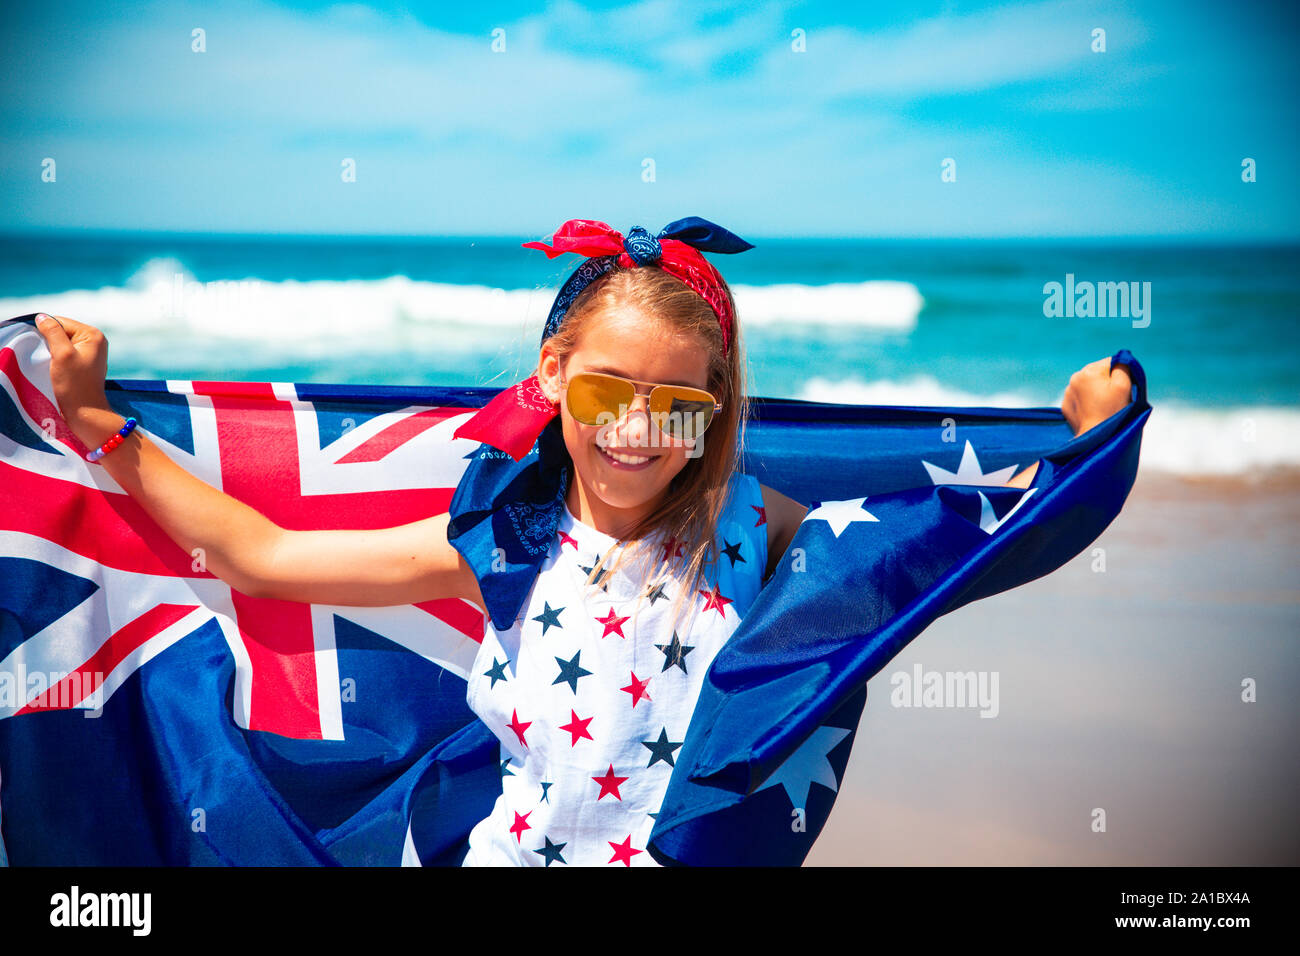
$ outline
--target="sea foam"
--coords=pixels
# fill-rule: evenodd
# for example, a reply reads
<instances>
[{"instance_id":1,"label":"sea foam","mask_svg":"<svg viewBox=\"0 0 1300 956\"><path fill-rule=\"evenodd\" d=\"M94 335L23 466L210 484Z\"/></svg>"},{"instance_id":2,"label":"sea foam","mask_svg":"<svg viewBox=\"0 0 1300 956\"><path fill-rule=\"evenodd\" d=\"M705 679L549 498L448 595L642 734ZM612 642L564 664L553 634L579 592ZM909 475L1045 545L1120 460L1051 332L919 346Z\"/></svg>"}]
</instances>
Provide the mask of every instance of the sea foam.
<instances>
[{"instance_id":1,"label":"sea foam","mask_svg":"<svg viewBox=\"0 0 1300 956\"><path fill-rule=\"evenodd\" d=\"M1246 406L1208 408L1175 401L1157 401L1143 430L1140 469L1187 475L1240 476L1270 468L1300 468L1300 408L1281 406ZM1060 406L1065 391L1052 395L1015 391L976 393L949 386L928 375L918 375L902 381L878 381L811 379L797 397L807 400L852 404L1015 408Z\"/></svg>"},{"instance_id":2,"label":"sea foam","mask_svg":"<svg viewBox=\"0 0 1300 956\"><path fill-rule=\"evenodd\" d=\"M124 285L0 299L0 315L12 316L41 311L77 318L107 332L119 362L124 355L160 369L197 349L220 359L228 378L240 378L239 364L272 363L289 354L301 360L363 354L375 356L430 347L451 355L498 354L505 343L535 342L555 295L555 288L514 289L413 280L400 275L377 280L241 281L198 282L183 264L167 257L148 260ZM1238 475L1272 467L1300 468L1300 408L1268 405L1214 408L1159 401L1144 431L1141 468L1185 474ZM906 334L914 330L925 301L915 286L906 282L870 281L819 285L732 286L744 324L756 326L835 327ZM809 379L799 398L855 404L990 407L1058 407L1063 397L1018 390L983 393L964 392L927 374L901 380Z\"/></svg>"},{"instance_id":3,"label":"sea foam","mask_svg":"<svg viewBox=\"0 0 1300 956\"><path fill-rule=\"evenodd\" d=\"M180 261L159 257L142 265L123 286L0 299L0 312L8 316L43 311L77 318L108 331L183 329L190 333L224 338L297 339L309 331L313 336L358 339L358 329L377 333L411 324L442 328L541 328L558 290L553 288L505 289L481 285L418 281L402 276L370 280L267 281L250 279L198 282ZM913 330L924 302L915 286L905 282L869 281L820 285L732 286L739 312L746 324L765 325L781 322L871 328L899 332Z\"/></svg>"}]
</instances>

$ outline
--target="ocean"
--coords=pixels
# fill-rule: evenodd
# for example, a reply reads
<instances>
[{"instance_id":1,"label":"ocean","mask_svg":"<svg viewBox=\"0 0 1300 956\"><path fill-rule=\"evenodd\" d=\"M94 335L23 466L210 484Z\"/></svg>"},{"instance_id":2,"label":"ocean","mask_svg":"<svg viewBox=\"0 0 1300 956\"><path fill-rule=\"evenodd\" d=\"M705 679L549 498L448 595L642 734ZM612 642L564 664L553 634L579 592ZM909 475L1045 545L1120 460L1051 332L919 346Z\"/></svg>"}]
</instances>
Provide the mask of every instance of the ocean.
<instances>
[{"instance_id":1,"label":"ocean","mask_svg":"<svg viewBox=\"0 0 1300 956\"><path fill-rule=\"evenodd\" d=\"M739 255L711 257L733 288L751 369L750 394L861 404L1038 407L1059 405L1071 373L1126 347L1144 364L1154 410L1145 432L1141 468L1185 475L1243 476L1275 468L1300 469L1300 246L1216 246L1130 241L751 240L756 248ZM580 259L571 255L552 260L519 244L543 236L420 238L230 236L69 233L0 237L0 310L6 318L42 310L91 323L109 336L109 377L507 387L535 368L540 330L556 290Z\"/></svg>"}]
</instances>

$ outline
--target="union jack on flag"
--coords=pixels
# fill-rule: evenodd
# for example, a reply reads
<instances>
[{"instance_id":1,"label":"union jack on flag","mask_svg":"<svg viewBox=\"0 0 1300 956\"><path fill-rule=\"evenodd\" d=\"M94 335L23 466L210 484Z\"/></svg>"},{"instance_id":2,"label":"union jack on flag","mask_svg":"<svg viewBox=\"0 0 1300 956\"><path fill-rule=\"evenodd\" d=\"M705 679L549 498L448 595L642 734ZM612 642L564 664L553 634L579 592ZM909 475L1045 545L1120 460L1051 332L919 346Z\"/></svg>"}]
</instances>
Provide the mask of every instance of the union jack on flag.
<instances>
[{"instance_id":1,"label":"union jack on flag","mask_svg":"<svg viewBox=\"0 0 1300 956\"><path fill-rule=\"evenodd\" d=\"M237 726L302 739L344 740L334 611L325 606L252 598L232 589L203 568L202 555L184 554L103 469L84 461L85 448L66 425L48 394L21 369L36 342L30 335L14 338L0 354L9 406L3 419L4 437L12 444L0 465L6 492L4 561L33 570L38 565L82 578L89 599L51 623L4 658L7 672L40 675L66 673L63 684L28 696L1 711L7 717L50 707L86 705L85 698L68 702L67 688L80 684L86 697L109 698L140 666L210 622L221 629L235 661L233 717ZM464 462L478 444L449 436L469 413L453 394L445 396L446 405L398 404L385 395L366 409L356 389L271 383L132 382L130 395L114 405L137 413L153 441L191 473L252 506L286 529L383 528L445 512ZM483 628L479 608L454 598L398 608L347 608L350 620L462 676Z\"/></svg>"},{"instance_id":2,"label":"union jack on flag","mask_svg":"<svg viewBox=\"0 0 1300 956\"><path fill-rule=\"evenodd\" d=\"M251 599L206 571L202 555L183 552L86 452L54 403L45 344L28 316L0 323L0 853L23 865L373 865L457 863L472 825L487 816L501 788L500 743L466 706L466 676L484 631L480 609L457 599L380 609ZM1050 571L1086 547L1119 511L1135 474L1140 433L1149 411L1141 366L1121 350L1137 386L1129 407L1075 440L1057 410L888 408L756 398L743 470L813 508L792 543L831 574L778 570L710 669L648 850L663 863L799 863L829 816L862 708L864 683L939 614ZM491 389L109 380L108 401L183 468L291 529L385 528L446 512L476 442L450 437L459 424L496 394ZM1039 460L1031 490L1001 488L1004 471ZM809 804L807 832L789 834L789 809L796 800ZM965 442L953 443L938 422L954 423ZM752 839L775 819L780 839Z\"/></svg>"},{"instance_id":3,"label":"union jack on flag","mask_svg":"<svg viewBox=\"0 0 1300 956\"><path fill-rule=\"evenodd\" d=\"M105 734L141 755L165 742L148 739L149 728L121 728L116 696L128 692L131 708L211 711L210 703L142 696L140 674L192 655L191 643L228 656L229 684L221 695L223 740L245 739L252 756L263 750L307 754L307 741L346 742L321 749L332 760L378 760L390 775L398 753L382 753L363 716L375 709L408 703L407 728L395 717L384 733L440 732L476 720L464 705L464 679L482 633L483 614L459 598L384 608L336 607L254 598L236 591L204 569L203 555L184 553L103 468L85 461L86 449L67 426L53 400L45 345L27 317L0 325L0 723L3 728L3 834L13 860L107 861L90 838L77 839L76 826L100 827L110 803L76 786L64 806L57 787L40 786L29 771L48 762L48 754L84 746L80 760L94 763ZM286 529L386 528L445 512L473 443L450 434L482 401L486 390L365 388L265 383L142 381L107 384L114 409L137 418L154 442L190 473L253 506ZM193 726L196 751L214 746L216 729ZM114 863L149 857L150 850L123 843ZM219 805L196 807L210 835ZM410 689L379 685L380 662L393 686L409 677ZM293 825L298 815L287 805L274 807ZM105 779L131 771L129 763L106 771ZM269 733L287 738L284 743L253 739ZM437 721L420 713L445 708Z\"/></svg>"}]
</instances>

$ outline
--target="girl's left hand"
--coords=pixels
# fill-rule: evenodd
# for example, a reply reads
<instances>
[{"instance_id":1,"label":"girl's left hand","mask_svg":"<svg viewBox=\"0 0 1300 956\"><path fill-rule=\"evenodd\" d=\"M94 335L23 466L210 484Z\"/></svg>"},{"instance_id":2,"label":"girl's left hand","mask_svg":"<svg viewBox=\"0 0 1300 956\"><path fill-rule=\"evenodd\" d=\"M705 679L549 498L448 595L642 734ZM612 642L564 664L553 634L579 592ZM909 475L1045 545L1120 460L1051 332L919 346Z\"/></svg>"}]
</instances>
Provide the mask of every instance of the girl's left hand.
<instances>
[{"instance_id":1,"label":"girl's left hand","mask_svg":"<svg viewBox=\"0 0 1300 956\"><path fill-rule=\"evenodd\" d=\"M1117 364L1110 371L1110 356L1083 367L1072 375L1061 406L1063 414L1077 437L1126 406L1130 400L1131 379L1125 364Z\"/></svg>"}]
</instances>

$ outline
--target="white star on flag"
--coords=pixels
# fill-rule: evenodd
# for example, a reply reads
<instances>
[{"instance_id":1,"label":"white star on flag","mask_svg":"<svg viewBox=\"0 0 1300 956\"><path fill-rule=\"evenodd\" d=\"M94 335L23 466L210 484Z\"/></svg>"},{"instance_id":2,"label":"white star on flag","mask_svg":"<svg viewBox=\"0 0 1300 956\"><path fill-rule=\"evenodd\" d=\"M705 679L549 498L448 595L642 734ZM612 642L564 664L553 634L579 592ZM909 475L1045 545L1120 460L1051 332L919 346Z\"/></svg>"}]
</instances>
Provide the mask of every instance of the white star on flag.
<instances>
[{"instance_id":1,"label":"white star on flag","mask_svg":"<svg viewBox=\"0 0 1300 956\"><path fill-rule=\"evenodd\" d=\"M1005 485L1015 473L1016 469L1015 465L986 474L983 473L976 454L969 440L967 440L957 472L953 473L923 460L922 463L928 472L933 484L957 484L989 486L994 485Z\"/></svg>"},{"instance_id":2,"label":"white star on flag","mask_svg":"<svg viewBox=\"0 0 1300 956\"><path fill-rule=\"evenodd\" d=\"M981 492L977 493L981 501L980 528L991 535L1016 513L1024 503L1037 489L1031 487L1001 519L997 518L989 501Z\"/></svg>"},{"instance_id":3,"label":"white star on flag","mask_svg":"<svg viewBox=\"0 0 1300 956\"><path fill-rule=\"evenodd\" d=\"M846 728L820 726L809 737L755 792L780 784L784 787L794 809L805 809L811 784L815 782L837 793L838 783L828 757L829 752L851 732Z\"/></svg>"},{"instance_id":4,"label":"white star on flag","mask_svg":"<svg viewBox=\"0 0 1300 956\"><path fill-rule=\"evenodd\" d=\"M866 497L853 499L821 503L805 515L804 521L813 520L824 520L829 524L836 538L853 522L876 522L880 520L862 507Z\"/></svg>"}]
</instances>

